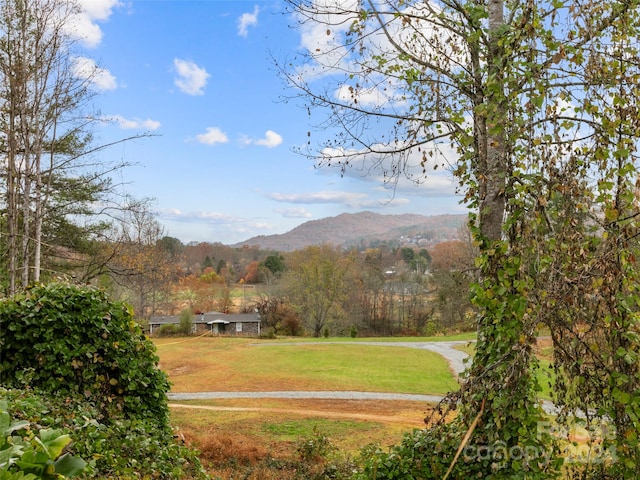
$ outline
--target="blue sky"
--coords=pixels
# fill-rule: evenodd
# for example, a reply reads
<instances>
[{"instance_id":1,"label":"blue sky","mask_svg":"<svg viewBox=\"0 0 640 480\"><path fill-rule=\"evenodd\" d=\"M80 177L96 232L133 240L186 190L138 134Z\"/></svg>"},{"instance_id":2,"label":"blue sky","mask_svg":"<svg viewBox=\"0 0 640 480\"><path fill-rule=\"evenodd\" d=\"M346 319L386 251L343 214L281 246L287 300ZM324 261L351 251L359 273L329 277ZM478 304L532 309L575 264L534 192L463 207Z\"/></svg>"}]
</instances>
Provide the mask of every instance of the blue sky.
<instances>
[{"instance_id":1,"label":"blue sky","mask_svg":"<svg viewBox=\"0 0 640 480\"><path fill-rule=\"evenodd\" d=\"M95 129L96 144L147 132L155 136L121 144L100 153L101 160L132 163L116 177L133 196L155 198L153 206L166 233L185 242L198 241L232 244L254 236L284 233L307 221L366 210L386 214L413 213L427 215L465 212L454 193L455 183L449 174L438 173L421 186L400 182L394 192L384 186L380 178L349 170L343 177L336 168L315 168L314 162L294 152L295 147L306 143L311 124L301 103L281 101L295 94L278 76L272 58L283 59L314 43L311 31L292 30L293 20L284 14L284 3L278 0L257 1L193 0L83 0L84 13L78 20L86 59L77 64L84 69L99 68L94 78L97 95L93 101L101 116L111 121Z\"/></svg>"}]
</instances>

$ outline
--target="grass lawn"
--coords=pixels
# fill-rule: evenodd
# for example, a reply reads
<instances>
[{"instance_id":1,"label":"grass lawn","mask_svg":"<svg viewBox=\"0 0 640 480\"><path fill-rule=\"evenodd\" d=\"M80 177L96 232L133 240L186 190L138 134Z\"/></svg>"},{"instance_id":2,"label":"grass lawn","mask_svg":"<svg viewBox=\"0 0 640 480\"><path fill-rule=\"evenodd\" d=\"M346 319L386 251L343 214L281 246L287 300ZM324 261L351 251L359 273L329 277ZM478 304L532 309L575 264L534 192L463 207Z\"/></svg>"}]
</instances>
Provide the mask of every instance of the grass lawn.
<instances>
[{"instance_id":1,"label":"grass lawn","mask_svg":"<svg viewBox=\"0 0 640 480\"><path fill-rule=\"evenodd\" d=\"M432 394L444 394L458 386L445 360L433 352L403 347L343 344L351 338L264 340L217 337L154 339L162 368L168 373L175 392L222 391L336 390ZM202 461L214 478L233 479L287 480L300 458L299 449L301 443L323 436L343 455L355 457L363 446L375 444L385 448L400 441L404 433L423 426L431 408L424 402L394 401L262 398L258 399L226 399L171 402L171 422L187 442L197 447ZM398 339L356 339L356 341L427 341L422 338ZM294 466L284 470L272 466L285 464ZM299 345L276 345L282 342L301 342ZM436 340L449 340L445 336Z\"/></svg>"},{"instance_id":2,"label":"grass lawn","mask_svg":"<svg viewBox=\"0 0 640 480\"><path fill-rule=\"evenodd\" d=\"M409 348L343 344L273 345L274 341L221 337L204 337L191 339L156 339L161 368L167 372L172 383L174 392L235 391L322 390L384 392L430 394L444 394L457 388L457 384L450 371L447 363L441 356L429 351Z\"/></svg>"},{"instance_id":3,"label":"grass lawn","mask_svg":"<svg viewBox=\"0 0 640 480\"><path fill-rule=\"evenodd\" d=\"M272 340L214 337L154 339L162 368L168 373L174 392L220 391L341 390L442 395L458 387L445 360L434 352L404 347L359 345L366 341L385 342L475 340L475 334L463 334L451 337L409 338L291 338ZM298 461L300 443L324 435L342 454L355 457L365 445L375 444L385 448L400 441L404 433L422 427L431 407L424 402L356 400L245 398L172 402L171 419L178 432L201 451L201 458L214 479L237 479L241 470L247 479L288 480L283 470L264 466ZM544 340L536 349L541 364L536 373L543 389L539 394L543 399L550 399L550 346ZM454 347L472 355L475 348L471 342Z\"/></svg>"}]
</instances>

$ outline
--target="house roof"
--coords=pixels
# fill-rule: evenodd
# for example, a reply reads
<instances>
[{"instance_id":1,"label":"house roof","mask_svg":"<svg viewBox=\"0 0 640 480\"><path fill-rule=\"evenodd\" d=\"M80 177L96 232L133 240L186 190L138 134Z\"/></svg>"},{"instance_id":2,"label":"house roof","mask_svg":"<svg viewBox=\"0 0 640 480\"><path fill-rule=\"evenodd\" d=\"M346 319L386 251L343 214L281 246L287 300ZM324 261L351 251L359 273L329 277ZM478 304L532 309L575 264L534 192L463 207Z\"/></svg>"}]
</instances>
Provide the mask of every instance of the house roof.
<instances>
[{"instance_id":1,"label":"house roof","mask_svg":"<svg viewBox=\"0 0 640 480\"><path fill-rule=\"evenodd\" d=\"M255 313L245 314L226 314L218 312L210 312L193 316L192 324L230 323L255 323L260 321L259 315ZM175 324L179 324L180 320L180 315L167 315L165 316L152 316L148 322L153 325Z\"/></svg>"}]
</instances>

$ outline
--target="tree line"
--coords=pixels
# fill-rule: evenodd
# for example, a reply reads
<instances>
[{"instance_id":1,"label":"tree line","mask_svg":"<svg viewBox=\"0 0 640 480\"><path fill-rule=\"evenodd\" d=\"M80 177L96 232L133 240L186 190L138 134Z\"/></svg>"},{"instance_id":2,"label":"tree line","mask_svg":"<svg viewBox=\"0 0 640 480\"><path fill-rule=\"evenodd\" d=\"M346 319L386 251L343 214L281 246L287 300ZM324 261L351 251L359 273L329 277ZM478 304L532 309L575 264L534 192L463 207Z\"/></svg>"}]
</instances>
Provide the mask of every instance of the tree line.
<instances>
[{"instance_id":1,"label":"tree line","mask_svg":"<svg viewBox=\"0 0 640 480\"><path fill-rule=\"evenodd\" d=\"M164 236L151 245L139 245L134 252L123 254L118 261L131 266L130 274L116 277L111 273L99 282L132 305L138 319L143 322L153 315L177 314L187 309L194 313L211 311L247 313L257 310L261 313L264 331L285 335L323 335L326 328L334 335L347 335L354 328L363 335L430 334L467 328L471 325L470 284L474 275L472 245L461 240L441 242L428 249L414 246L390 247L382 245L361 249L348 249L327 244L306 247L292 252L265 251L255 247L231 247L217 243L200 242L185 245L176 238Z\"/></svg>"}]
</instances>

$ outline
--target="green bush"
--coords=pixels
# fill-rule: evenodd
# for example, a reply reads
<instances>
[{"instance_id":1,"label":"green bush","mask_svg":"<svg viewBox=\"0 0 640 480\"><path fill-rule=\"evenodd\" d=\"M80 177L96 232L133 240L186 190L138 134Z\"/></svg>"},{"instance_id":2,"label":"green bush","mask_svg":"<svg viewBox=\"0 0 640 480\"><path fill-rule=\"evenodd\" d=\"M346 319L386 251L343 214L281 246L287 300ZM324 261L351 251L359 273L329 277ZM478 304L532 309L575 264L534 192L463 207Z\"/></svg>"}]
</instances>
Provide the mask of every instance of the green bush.
<instances>
[{"instance_id":1,"label":"green bush","mask_svg":"<svg viewBox=\"0 0 640 480\"><path fill-rule=\"evenodd\" d=\"M355 325L351 325L350 330L350 337L352 338L356 338L358 334L357 328Z\"/></svg>"},{"instance_id":2,"label":"green bush","mask_svg":"<svg viewBox=\"0 0 640 480\"><path fill-rule=\"evenodd\" d=\"M496 480L503 479L549 479L558 478L557 472L562 462L555 454L556 445L552 442L541 452L536 445L509 445L501 440L488 445L469 444L460 451L461 455L456 459L458 451L469 428L456 418L453 422L435 425L427 429L417 429L405 434L400 444L391 446L387 452L371 444L362 451L363 469L354 476L352 480L405 480L409 479L432 480L442 480L452 466L447 478L454 479L489 478Z\"/></svg>"},{"instance_id":3,"label":"green bush","mask_svg":"<svg viewBox=\"0 0 640 480\"><path fill-rule=\"evenodd\" d=\"M13 421L8 411L8 403L4 400L0 400L0 479L7 480L57 479L74 477L83 472L88 464L80 458L72 456L65 450L71 442L70 436L61 430L43 428L39 426L34 426L28 421Z\"/></svg>"},{"instance_id":4,"label":"green bush","mask_svg":"<svg viewBox=\"0 0 640 480\"><path fill-rule=\"evenodd\" d=\"M127 416L151 418L168 429L168 408L166 394L170 388L166 374L159 370L155 346L143 334L130 309L122 303L110 301L104 292L93 288L51 283L47 286L37 285L13 297L0 301L0 348L2 355L0 362L0 379L5 386L29 386L47 391L79 396L96 405L104 416L123 414Z\"/></svg>"},{"instance_id":5,"label":"green bush","mask_svg":"<svg viewBox=\"0 0 640 480\"><path fill-rule=\"evenodd\" d=\"M0 399L4 399L16 421L49 429L63 429L72 441L65 449L88 461L87 469L81 477L87 479L130 479L135 478L158 479L177 479L184 478L195 480L208 478L198 458L196 451L189 448L175 438L172 431L160 428L151 419L111 418L109 422L98 420L100 413L96 407L80 399L52 394L40 393L29 390L9 390L0 388ZM4 480L0 467L0 480Z\"/></svg>"},{"instance_id":6,"label":"green bush","mask_svg":"<svg viewBox=\"0 0 640 480\"><path fill-rule=\"evenodd\" d=\"M270 327L261 331L260 338L263 339L275 339L276 337L275 329L274 327Z\"/></svg>"},{"instance_id":7,"label":"green bush","mask_svg":"<svg viewBox=\"0 0 640 480\"><path fill-rule=\"evenodd\" d=\"M181 312L179 322L178 331L183 335L188 336L192 334L193 321L194 315L191 309L186 309Z\"/></svg>"},{"instance_id":8,"label":"green bush","mask_svg":"<svg viewBox=\"0 0 640 480\"><path fill-rule=\"evenodd\" d=\"M177 325L169 324L165 324L160 327L158 331L158 336L163 337L168 337L173 336L178 334L178 330L176 326Z\"/></svg>"}]
</instances>

